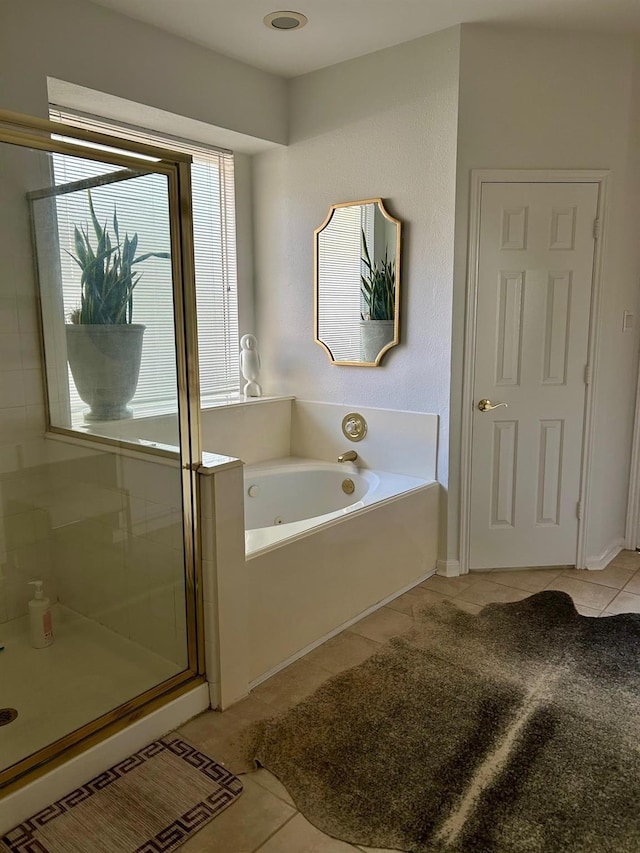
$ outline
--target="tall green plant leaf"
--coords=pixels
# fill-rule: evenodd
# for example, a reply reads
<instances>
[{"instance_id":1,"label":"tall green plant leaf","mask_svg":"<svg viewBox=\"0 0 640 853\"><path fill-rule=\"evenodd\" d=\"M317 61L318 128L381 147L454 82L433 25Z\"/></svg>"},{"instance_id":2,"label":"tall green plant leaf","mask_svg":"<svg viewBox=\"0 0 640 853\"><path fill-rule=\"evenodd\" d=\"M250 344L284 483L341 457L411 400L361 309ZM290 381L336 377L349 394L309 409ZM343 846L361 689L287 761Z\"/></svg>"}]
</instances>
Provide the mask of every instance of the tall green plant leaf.
<instances>
[{"instance_id":1,"label":"tall green plant leaf","mask_svg":"<svg viewBox=\"0 0 640 853\"><path fill-rule=\"evenodd\" d=\"M395 316L395 260L389 260L387 248L385 251L384 259L374 264L371 259L364 229L362 229L362 255L361 260L366 269L361 276L361 293L366 306L366 314L362 319L381 320L393 320Z\"/></svg>"},{"instance_id":2,"label":"tall green plant leaf","mask_svg":"<svg viewBox=\"0 0 640 853\"><path fill-rule=\"evenodd\" d=\"M132 271L132 266L153 257L170 260L170 252L148 252L136 257L139 236L135 232L130 239L127 233L121 242L119 224L115 207L113 215L113 231L116 239L113 243L106 223L102 226L97 217L90 191L88 191L90 215L96 242L94 251L88 227L74 226L74 240L75 254L67 252L81 270L81 307L73 311L71 317L72 321L84 324L131 324L133 316L133 292L143 273Z\"/></svg>"}]
</instances>

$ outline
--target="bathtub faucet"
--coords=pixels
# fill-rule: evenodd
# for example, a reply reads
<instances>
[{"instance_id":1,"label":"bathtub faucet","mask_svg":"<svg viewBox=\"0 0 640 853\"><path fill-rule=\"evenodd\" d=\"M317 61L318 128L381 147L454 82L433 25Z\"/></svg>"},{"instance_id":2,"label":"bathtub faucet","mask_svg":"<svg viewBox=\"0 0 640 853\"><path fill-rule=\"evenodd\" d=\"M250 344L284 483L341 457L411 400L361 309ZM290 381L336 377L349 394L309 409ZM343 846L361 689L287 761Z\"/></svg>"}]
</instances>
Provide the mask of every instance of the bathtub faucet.
<instances>
[{"instance_id":1,"label":"bathtub faucet","mask_svg":"<svg viewBox=\"0 0 640 853\"><path fill-rule=\"evenodd\" d=\"M354 462L358 459L358 454L354 450L350 450L338 456L338 463L349 462Z\"/></svg>"}]
</instances>

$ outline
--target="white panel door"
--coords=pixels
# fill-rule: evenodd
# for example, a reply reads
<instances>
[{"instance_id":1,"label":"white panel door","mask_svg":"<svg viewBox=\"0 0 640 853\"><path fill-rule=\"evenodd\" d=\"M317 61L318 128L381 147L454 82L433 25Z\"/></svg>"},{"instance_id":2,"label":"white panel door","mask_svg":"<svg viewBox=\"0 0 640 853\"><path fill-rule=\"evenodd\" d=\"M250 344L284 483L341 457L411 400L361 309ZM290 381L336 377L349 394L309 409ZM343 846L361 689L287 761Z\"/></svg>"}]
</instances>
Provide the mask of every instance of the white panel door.
<instances>
[{"instance_id":1,"label":"white panel door","mask_svg":"<svg viewBox=\"0 0 640 853\"><path fill-rule=\"evenodd\" d=\"M575 564L585 401L587 354L594 253L594 223L597 212L598 186L590 183L486 183L482 186L479 254L474 399L470 541L470 568L510 567ZM477 406L483 398L507 406L481 412Z\"/></svg>"}]
</instances>

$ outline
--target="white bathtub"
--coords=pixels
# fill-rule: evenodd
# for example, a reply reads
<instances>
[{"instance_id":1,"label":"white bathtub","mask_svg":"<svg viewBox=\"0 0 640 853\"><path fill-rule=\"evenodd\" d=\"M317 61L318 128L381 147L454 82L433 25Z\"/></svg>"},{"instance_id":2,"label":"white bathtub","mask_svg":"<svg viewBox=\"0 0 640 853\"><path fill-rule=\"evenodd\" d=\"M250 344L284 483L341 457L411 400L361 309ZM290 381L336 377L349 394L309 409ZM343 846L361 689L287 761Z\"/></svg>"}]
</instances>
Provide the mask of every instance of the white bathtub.
<instances>
[{"instance_id":1,"label":"white bathtub","mask_svg":"<svg viewBox=\"0 0 640 853\"><path fill-rule=\"evenodd\" d=\"M286 458L244 467L245 545L247 557L253 556L305 535L319 527L338 522L344 517L430 485L432 481L402 475L359 469L355 463L333 463L294 458Z\"/></svg>"},{"instance_id":2,"label":"white bathtub","mask_svg":"<svg viewBox=\"0 0 640 853\"><path fill-rule=\"evenodd\" d=\"M323 641L433 573L437 554L439 484L433 481L375 471L358 470L355 465L319 462L306 459L283 459L244 468L246 524L264 525L245 530L246 562L248 675L251 688ZM343 479L351 479L356 487L350 497L342 491ZM253 498L247 493L251 486L259 487Z\"/></svg>"}]
</instances>

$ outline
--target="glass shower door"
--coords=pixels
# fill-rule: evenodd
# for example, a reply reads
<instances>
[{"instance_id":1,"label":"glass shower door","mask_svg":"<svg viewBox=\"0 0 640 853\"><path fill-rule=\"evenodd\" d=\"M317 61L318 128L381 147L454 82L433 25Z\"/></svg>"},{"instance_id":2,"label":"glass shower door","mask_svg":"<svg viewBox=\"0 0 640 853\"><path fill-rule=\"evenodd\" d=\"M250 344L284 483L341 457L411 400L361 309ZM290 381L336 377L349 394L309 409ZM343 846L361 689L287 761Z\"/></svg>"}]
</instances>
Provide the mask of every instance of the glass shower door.
<instances>
[{"instance_id":1,"label":"glass shower door","mask_svg":"<svg viewBox=\"0 0 640 853\"><path fill-rule=\"evenodd\" d=\"M0 728L0 786L135 709L198 676L196 579L199 566L193 514L194 470L198 461L198 408L192 404L197 369L190 256L187 158L77 147L73 142L11 127L0 140L0 245L6 261L0 280L0 336L15 349L16 357L0 374L0 643L0 710L9 709L13 720ZM52 624L53 639L41 633L43 604L31 604L35 581L42 581Z\"/></svg>"}]
</instances>

